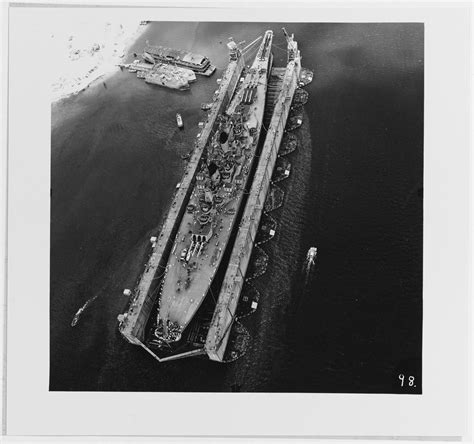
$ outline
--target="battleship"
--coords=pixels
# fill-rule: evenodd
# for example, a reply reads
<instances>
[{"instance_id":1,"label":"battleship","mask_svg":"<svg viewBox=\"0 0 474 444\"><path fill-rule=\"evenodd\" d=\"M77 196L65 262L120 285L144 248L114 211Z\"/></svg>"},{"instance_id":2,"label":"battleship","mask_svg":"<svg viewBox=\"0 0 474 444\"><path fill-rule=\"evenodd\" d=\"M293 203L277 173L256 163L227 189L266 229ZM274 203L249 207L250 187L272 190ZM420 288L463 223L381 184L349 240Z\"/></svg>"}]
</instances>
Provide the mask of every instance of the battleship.
<instances>
[{"instance_id":1,"label":"battleship","mask_svg":"<svg viewBox=\"0 0 474 444\"><path fill-rule=\"evenodd\" d=\"M229 39L229 64L219 84L207 117L190 156L182 180L178 185L159 237L152 237L150 255L144 271L131 295L128 310L119 316L119 330L128 341L143 348L159 361L202 355L217 361L226 362L226 350L231 330L236 320L236 311L246 274L281 142L283 138L295 91L312 73L301 68L301 55L294 37L283 28L288 47L286 68L273 68L273 31L269 30L245 48ZM260 44L253 62L246 66L244 56L250 46L260 40ZM148 47L146 53L154 54Z\"/></svg>"},{"instance_id":2,"label":"battleship","mask_svg":"<svg viewBox=\"0 0 474 444\"><path fill-rule=\"evenodd\" d=\"M180 226L172 252L167 265L160 294L160 304L155 335L159 341L169 342L179 340L182 332L187 326L204 299L214 278L225 250L238 213L254 160L262 124L273 34L269 30L265 35L262 45L242 84L240 91L233 98L225 113L220 115L217 128L207 147L206 157L201 164L192 193Z\"/></svg>"}]
</instances>

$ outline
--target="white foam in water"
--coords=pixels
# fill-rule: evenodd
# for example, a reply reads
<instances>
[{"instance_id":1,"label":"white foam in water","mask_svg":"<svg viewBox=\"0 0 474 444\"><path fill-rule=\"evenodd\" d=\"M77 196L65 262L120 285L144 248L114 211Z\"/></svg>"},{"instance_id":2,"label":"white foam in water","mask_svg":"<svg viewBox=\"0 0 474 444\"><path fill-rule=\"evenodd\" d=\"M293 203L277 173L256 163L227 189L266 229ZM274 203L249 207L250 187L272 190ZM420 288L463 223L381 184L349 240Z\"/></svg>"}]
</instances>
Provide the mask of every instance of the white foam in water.
<instances>
[{"instance_id":1,"label":"white foam in water","mask_svg":"<svg viewBox=\"0 0 474 444\"><path fill-rule=\"evenodd\" d=\"M308 251L304 265L305 279L305 286L306 286L309 280L309 278L314 268L317 255L317 248L315 247L310 247Z\"/></svg>"},{"instance_id":2,"label":"white foam in water","mask_svg":"<svg viewBox=\"0 0 474 444\"><path fill-rule=\"evenodd\" d=\"M80 317L85 310L88 306L91 303L99 296L97 295L84 302L86 303L76 312L76 313L71 323L71 327L74 327L77 323L79 321Z\"/></svg>"}]
</instances>

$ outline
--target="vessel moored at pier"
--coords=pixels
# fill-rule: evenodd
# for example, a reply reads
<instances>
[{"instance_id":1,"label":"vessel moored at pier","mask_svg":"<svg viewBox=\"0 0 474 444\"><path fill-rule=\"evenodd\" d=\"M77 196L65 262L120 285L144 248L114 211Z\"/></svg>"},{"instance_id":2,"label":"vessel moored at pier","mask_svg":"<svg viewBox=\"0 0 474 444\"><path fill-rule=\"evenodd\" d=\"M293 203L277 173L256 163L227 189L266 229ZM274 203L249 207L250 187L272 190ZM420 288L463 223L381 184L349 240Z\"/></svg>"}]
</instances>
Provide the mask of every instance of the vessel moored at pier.
<instances>
[{"instance_id":1,"label":"vessel moored at pier","mask_svg":"<svg viewBox=\"0 0 474 444\"><path fill-rule=\"evenodd\" d=\"M130 73L136 73L138 78L144 79L146 83L158 85L173 89L184 90L188 90L190 87L190 83L196 82L196 75L192 70L165 63L151 63L145 59L145 60L136 59L132 63L128 64L118 65L122 68L126 68Z\"/></svg>"},{"instance_id":2,"label":"vessel moored at pier","mask_svg":"<svg viewBox=\"0 0 474 444\"><path fill-rule=\"evenodd\" d=\"M190 70L176 67L174 66L160 63L154 65L149 71L145 72L144 77L146 83L159 85L174 89L185 90L190 89L190 83L196 80L194 72Z\"/></svg>"},{"instance_id":3,"label":"vessel moored at pier","mask_svg":"<svg viewBox=\"0 0 474 444\"><path fill-rule=\"evenodd\" d=\"M197 73L205 76L209 76L213 74L216 68L213 66L208 58L202 55L192 53L187 51L156 45L151 45L147 43L144 52L149 57L153 59L157 62L162 62L190 69Z\"/></svg>"}]
</instances>

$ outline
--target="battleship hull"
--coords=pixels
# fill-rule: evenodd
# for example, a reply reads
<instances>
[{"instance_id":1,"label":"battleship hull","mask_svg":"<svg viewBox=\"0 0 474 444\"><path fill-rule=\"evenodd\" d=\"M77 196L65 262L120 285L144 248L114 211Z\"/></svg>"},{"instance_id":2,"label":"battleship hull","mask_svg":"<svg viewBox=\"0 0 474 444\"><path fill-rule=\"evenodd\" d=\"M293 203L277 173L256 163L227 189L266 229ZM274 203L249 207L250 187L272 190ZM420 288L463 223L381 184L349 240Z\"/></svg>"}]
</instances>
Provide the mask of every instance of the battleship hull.
<instances>
[{"instance_id":1,"label":"battleship hull","mask_svg":"<svg viewBox=\"0 0 474 444\"><path fill-rule=\"evenodd\" d=\"M267 31L254 61L226 110L219 118L219 125L207 148L206 160L202 162L201 170L196 177L196 181L170 255L160 291L159 304L156 316L156 325L152 328L154 339L167 343L179 341L183 332L195 315L210 290L238 217L249 182L263 120L268 75L271 61L271 48L273 33Z\"/></svg>"}]
</instances>

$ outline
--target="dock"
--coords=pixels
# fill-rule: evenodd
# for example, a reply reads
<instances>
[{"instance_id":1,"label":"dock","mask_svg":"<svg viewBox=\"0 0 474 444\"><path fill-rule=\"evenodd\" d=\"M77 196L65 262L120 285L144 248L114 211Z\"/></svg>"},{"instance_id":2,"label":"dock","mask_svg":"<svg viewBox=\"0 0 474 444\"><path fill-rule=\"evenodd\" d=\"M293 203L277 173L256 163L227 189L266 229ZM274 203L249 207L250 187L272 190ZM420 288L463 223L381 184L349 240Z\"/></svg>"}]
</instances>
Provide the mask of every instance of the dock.
<instances>
[{"instance_id":1,"label":"dock","mask_svg":"<svg viewBox=\"0 0 474 444\"><path fill-rule=\"evenodd\" d=\"M164 219L161 232L154 246L139 282L131 297L129 309L123 316L119 326L119 331L130 343L144 347L155 359L160 360L144 343L145 329L148 319L155 304L158 295L156 291L175 237L178 229L181 218L186 208L203 151L212 133L217 117L227 106L237 86L244 67L244 58L237 48L230 53L230 60L227 68L214 95L214 99L203 127L196 140L194 149L189 159L181 181L175 192L168 212Z\"/></svg>"},{"instance_id":2,"label":"dock","mask_svg":"<svg viewBox=\"0 0 474 444\"><path fill-rule=\"evenodd\" d=\"M288 38L288 63L286 68L273 68L267 99L270 101L266 116L270 121L257 168L229 262L206 340L205 349L210 359L222 362L234 320L237 306L246 278L247 270L254 245L267 194L270 187L270 183L294 94L299 84L299 78L301 70L301 58L297 45L293 38Z\"/></svg>"}]
</instances>

